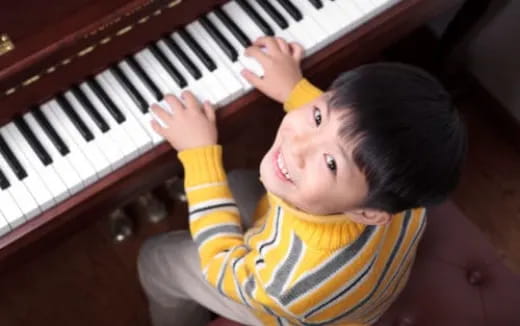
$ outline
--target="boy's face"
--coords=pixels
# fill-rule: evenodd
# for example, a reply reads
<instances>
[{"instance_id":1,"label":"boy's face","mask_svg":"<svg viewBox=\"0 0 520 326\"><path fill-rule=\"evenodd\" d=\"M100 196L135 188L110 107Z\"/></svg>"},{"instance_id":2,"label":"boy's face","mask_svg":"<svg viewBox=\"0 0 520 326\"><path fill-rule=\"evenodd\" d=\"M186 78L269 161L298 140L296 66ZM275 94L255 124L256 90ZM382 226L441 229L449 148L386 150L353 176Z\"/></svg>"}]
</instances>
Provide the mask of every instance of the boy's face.
<instances>
[{"instance_id":1,"label":"boy's face","mask_svg":"<svg viewBox=\"0 0 520 326\"><path fill-rule=\"evenodd\" d=\"M260 177L267 190L283 199L294 206L307 213L324 215L343 213L358 207L368 193L368 188L364 174L359 170L352 158L352 152L356 145L354 141L346 141L339 133L342 124L341 113L328 107L327 99L330 94L325 93L317 99L287 114L280 125L273 145L263 158L260 167Z\"/></svg>"}]
</instances>

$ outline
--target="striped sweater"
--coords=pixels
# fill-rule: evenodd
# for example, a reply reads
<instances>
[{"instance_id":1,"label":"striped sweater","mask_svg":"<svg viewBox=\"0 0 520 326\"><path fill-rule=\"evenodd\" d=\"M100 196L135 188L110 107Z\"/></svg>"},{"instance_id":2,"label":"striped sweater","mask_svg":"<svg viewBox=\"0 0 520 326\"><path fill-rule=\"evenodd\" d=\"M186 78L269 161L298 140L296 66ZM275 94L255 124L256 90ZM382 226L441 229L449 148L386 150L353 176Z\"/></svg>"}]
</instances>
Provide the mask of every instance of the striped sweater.
<instances>
[{"instance_id":1,"label":"striped sweater","mask_svg":"<svg viewBox=\"0 0 520 326\"><path fill-rule=\"evenodd\" d=\"M415 256L416 248L425 226L425 212L423 208L411 209L394 215L389 224L380 226L364 225L353 222L347 215L315 216L298 210L269 192L262 201L263 213L250 230L243 230L238 210L227 184L222 162L222 147L216 145L185 150L178 154L185 170L185 184L189 205L191 234L198 248L204 278L224 295L250 307L265 325L369 325L375 322L396 298L406 283ZM295 88L285 106L286 110L295 109L321 92L303 79Z\"/></svg>"}]
</instances>

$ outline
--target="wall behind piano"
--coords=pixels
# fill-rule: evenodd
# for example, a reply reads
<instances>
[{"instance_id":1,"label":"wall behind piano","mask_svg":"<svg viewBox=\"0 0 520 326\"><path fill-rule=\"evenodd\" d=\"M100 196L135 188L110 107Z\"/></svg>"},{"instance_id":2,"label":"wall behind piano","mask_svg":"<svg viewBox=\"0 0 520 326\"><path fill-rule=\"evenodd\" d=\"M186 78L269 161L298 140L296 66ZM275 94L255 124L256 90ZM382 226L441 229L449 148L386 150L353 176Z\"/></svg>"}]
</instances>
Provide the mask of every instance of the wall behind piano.
<instances>
[{"instance_id":1,"label":"wall behind piano","mask_svg":"<svg viewBox=\"0 0 520 326\"><path fill-rule=\"evenodd\" d=\"M482 86L498 100L520 124L520 1L493 1L485 16L481 18L481 23L470 36L461 51L461 56L467 67Z\"/></svg>"}]
</instances>

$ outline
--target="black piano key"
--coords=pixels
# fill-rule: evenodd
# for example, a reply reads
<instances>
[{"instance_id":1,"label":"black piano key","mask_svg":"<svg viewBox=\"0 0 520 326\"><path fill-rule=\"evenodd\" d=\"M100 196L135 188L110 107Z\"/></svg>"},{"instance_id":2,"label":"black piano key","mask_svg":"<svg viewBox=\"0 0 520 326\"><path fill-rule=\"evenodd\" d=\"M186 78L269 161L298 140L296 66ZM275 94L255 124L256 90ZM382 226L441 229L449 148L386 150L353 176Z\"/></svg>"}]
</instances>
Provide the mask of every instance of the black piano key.
<instances>
[{"instance_id":1,"label":"black piano key","mask_svg":"<svg viewBox=\"0 0 520 326\"><path fill-rule=\"evenodd\" d=\"M71 121L72 123L80 133L83 138L88 142L94 139L94 135L93 134L75 111L72 106L66 98L61 94L56 97L57 102L62 108L64 112Z\"/></svg>"},{"instance_id":2,"label":"black piano key","mask_svg":"<svg viewBox=\"0 0 520 326\"><path fill-rule=\"evenodd\" d=\"M258 3L264 10L275 22L281 29L285 29L289 27L288 23L285 19L269 1L265 0L257 0Z\"/></svg>"},{"instance_id":3,"label":"black piano key","mask_svg":"<svg viewBox=\"0 0 520 326\"><path fill-rule=\"evenodd\" d=\"M224 11L217 7L214 11L215 14L220 20L229 30L235 37L241 45L245 48L249 47L252 44L248 37L246 36L244 32L239 29L239 28Z\"/></svg>"},{"instance_id":4,"label":"black piano key","mask_svg":"<svg viewBox=\"0 0 520 326\"><path fill-rule=\"evenodd\" d=\"M0 153L6 161L11 168L12 170L19 180L22 180L27 177L27 173L5 141L2 135L0 135Z\"/></svg>"},{"instance_id":5,"label":"black piano key","mask_svg":"<svg viewBox=\"0 0 520 326\"><path fill-rule=\"evenodd\" d=\"M267 24L267 23L251 6L251 5L244 0L236 0L236 2L242 9L251 19L262 31L265 35L274 36L275 34L271 27Z\"/></svg>"},{"instance_id":6,"label":"black piano key","mask_svg":"<svg viewBox=\"0 0 520 326\"><path fill-rule=\"evenodd\" d=\"M213 39L223 51L226 55L232 62L236 62L238 57L238 53L234 47L231 44L213 24L210 20L205 17L201 17L199 21L200 23L206 31Z\"/></svg>"},{"instance_id":7,"label":"black piano key","mask_svg":"<svg viewBox=\"0 0 520 326\"><path fill-rule=\"evenodd\" d=\"M277 0L278 2L287 12L295 21L300 21L303 17L301 13L294 5L290 0Z\"/></svg>"},{"instance_id":8,"label":"black piano key","mask_svg":"<svg viewBox=\"0 0 520 326\"><path fill-rule=\"evenodd\" d=\"M32 110L33 115L37 121L58 151L62 156L67 155L70 151L68 147L61 138L51 125L45 116L38 107Z\"/></svg>"},{"instance_id":9,"label":"black piano key","mask_svg":"<svg viewBox=\"0 0 520 326\"><path fill-rule=\"evenodd\" d=\"M157 60L169 74L175 82L181 89L187 86L187 81L165 56L163 52L159 49L155 43L149 46L148 48Z\"/></svg>"},{"instance_id":10,"label":"black piano key","mask_svg":"<svg viewBox=\"0 0 520 326\"><path fill-rule=\"evenodd\" d=\"M323 6L323 4L321 0L309 0L310 3L317 9L321 9Z\"/></svg>"},{"instance_id":11,"label":"black piano key","mask_svg":"<svg viewBox=\"0 0 520 326\"><path fill-rule=\"evenodd\" d=\"M215 62L197 42L192 36L189 32L182 29L178 31L181 37L202 62L206 67L209 71L213 71L217 68Z\"/></svg>"},{"instance_id":12,"label":"black piano key","mask_svg":"<svg viewBox=\"0 0 520 326\"><path fill-rule=\"evenodd\" d=\"M154 83L144 70L135 59L131 56L130 56L125 59L130 67L139 78L152 94L157 101L161 101L163 99L163 95L159 89Z\"/></svg>"},{"instance_id":13,"label":"black piano key","mask_svg":"<svg viewBox=\"0 0 520 326\"><path fill-rule=\"evenodd\" d=\"M74 85L71 90L74 95L78 100L81 104L83 108L91 118L99 129L104 133L107 132L110 128L109 126L98 111L80 88Z\"/></svg>"},{"instance_id":14,"label":"black piano key","mask_svg":"<svg viewBox=\"0 0 520 326\"><path fill-rule=\"evenodd\" d=\"M123 123L127 119L120 110L114 103L99 84L95 78L89 78L86 82L103 104L112 117L119 123Z\"/></svg>"},{"instance_id":15,"label":"black piano key","mask_svg":"<svg viewBox=\"0 0 520 326\"><path fill-rule=\"evenodd\" d=\"M199 80L202 76L200 71L191 60L177 44L176 42L169 37L166 37L162 39L167 46L181 63L194 79Z\"/></svg>"},{"instance_id":16,"label":"black piano key","mask_svg":"<svg viewBox=\"0 0 520 326\"><path fill-rule=\"evenodd\" d=\"M116 65L115 65L109 69L115 77L139 109L145 115L149 110L148 104L146 101L120 68Z\"/></svg>"},{"instance_id":17,"label":"black piano key","mask_svg":"<svg viewBox=\"0 0 520 326\"><path fill-rule=\"evenodd\" d=\"M45 167L54 162L50 156L37 138L27 124L24 119L20 116L19 116L14 119L14 123L29 145L38 157Z\"/></svg>"},{"instance_id":18,"label":"black piano key","mask_svg":"<svg viewBox=\"0 0 520 326\"><path fill-rule=\"evenodd\" d=\"M10 187L10 183L9 182L5 176L2 170L0 168L0 189L4 190Z\"/></svg>"}]
</instances>

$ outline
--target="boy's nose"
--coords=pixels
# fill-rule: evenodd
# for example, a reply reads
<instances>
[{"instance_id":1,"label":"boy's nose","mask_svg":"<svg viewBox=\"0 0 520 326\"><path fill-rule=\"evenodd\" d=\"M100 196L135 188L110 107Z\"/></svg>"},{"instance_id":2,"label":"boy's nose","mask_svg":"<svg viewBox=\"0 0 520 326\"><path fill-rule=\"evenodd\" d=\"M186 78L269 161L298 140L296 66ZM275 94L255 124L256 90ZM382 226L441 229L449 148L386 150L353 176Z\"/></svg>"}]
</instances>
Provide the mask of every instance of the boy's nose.
<instances>
[{"instance_id":1,"label":"boy's nose","mask_svg":"<svg viewBox=\"0 0 520 326\"><path fill-rule=\"evenodd\" d=\"M290 150L294 161L297 167L301 169L305 168L305 163L308 156L312 148L316 144L312 137L305 133L300 132L292 134L290 145Z\"/></svg>"}]
</instances>

